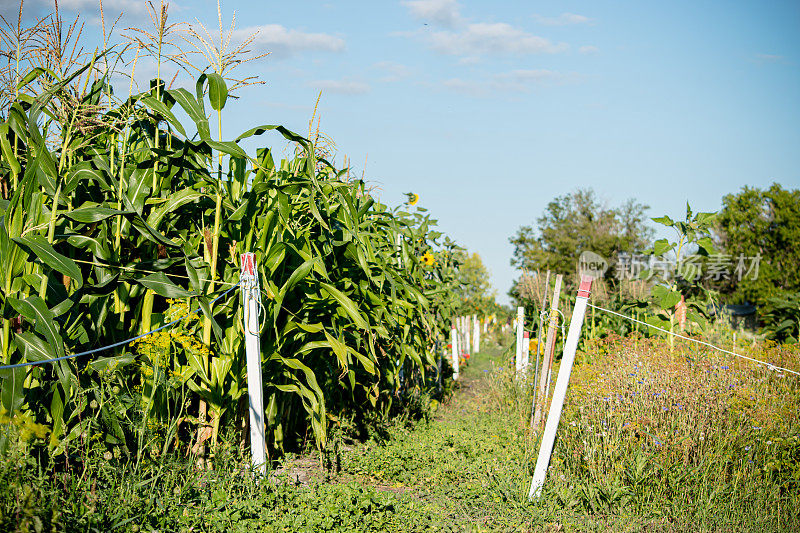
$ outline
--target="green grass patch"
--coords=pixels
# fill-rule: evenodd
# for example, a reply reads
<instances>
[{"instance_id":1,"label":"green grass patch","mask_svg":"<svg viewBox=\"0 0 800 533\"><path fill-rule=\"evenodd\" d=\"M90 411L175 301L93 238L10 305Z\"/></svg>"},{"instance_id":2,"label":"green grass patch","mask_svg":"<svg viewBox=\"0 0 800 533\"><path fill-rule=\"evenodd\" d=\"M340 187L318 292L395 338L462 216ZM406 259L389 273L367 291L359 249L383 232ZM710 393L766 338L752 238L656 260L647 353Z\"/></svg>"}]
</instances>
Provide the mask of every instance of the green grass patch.
<instances>
[{"instance_id":1,"label":"green grass patch","mask_svg":"<svg viewBox=\"0 0 800 533\"><path fill-rule=\"evenodd\" d=\"M712 388L731 376L704 372L714 361L688 366L680 351L671 353L665 343L627 345L623 340L592 347L576 368L542 500L529 503L527 493L539 444L529 427L530 391L527 385L514 382L508 365L509 353L496 346L473 358L450 402L431 402L429 417L416 420L403 416L375 431L367 441L353 445L343 436L333 438L322 467L319 456L287 456L274 476L258 484L246 469L247 459L236 447L222 445L211 471L198 470L186 458L171 456L152 458L136 466L89 455L87 460L41 468L25 453L7 457L0 467L0 530L128 531L756 531L798 531L797 447L791 433L797 427L789 414L768 428L772 437L754 441L752 426L735 428L727 419L749 417L763 424L771 417L766 405L780 413L795 400L796 387L778 377L763 375L751 404L731 415L736 395L713 404L706 399L669 417L669 411L645 421L633 432L621 422L658 405L656 397L640 393L612 408L592 395L608 393L593 381L602 375L608 387L641 386L627 370L625 361L669 373L679 367L689 380L695 372L710 375L704 386ZM666 439L663 427L683 428L687 424L708 429L700 445L685 446L694 454L683 455L685 438ZM683 394L682 381L674 381L670 394ZM684 394L702 394L698 384ZM653 443L651 436L662 438L660 446ZM715 423L726 431L714 432Z\"/></svg>"}]
</instances>

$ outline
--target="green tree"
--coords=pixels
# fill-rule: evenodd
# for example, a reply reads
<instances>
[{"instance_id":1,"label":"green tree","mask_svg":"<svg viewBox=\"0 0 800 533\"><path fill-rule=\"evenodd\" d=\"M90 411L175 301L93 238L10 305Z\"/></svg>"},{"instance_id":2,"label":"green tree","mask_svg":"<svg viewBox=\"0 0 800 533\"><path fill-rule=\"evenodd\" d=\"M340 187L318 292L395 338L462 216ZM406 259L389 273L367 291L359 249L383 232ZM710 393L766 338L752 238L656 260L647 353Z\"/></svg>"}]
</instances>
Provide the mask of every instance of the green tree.
<instances>
[{"instance_id":1,"label":"green tree","mask_svg":"<svg viewBox=\"0 0 800 533\"><path fill-rule=\"evenodd\" d=\"M731 259L731 277L722 283L720 290L730 303L750 302L759 306L766 305L770 298L780 297L800 291L800 247L800 190L785 189L775 182L768 190L745 187L738 193L726 195L723 199L723 208L719 216L716 230L719 246ZM736 270L740 256L747 258L760 256L757 271L744 272L740 281ZM745 260L747 270L752 265L752 259Z\"/></svg>"},{"instance_id":2,"label":"green tree","mask_svg":"<svg viewBox=\"0 0 800 533\"><path fill-rule=\"evenodd\" d=\"M495 292L491 285L489 272L478 253L466 253L459 267L459 280L461 284L459 291L459 305L456 311L460 314L473 314L486 315L498 312L499 306L495 300Z\"/></svg>"},{"instance_id":3,"label":"green tree","mask_svg":"<svg viewBox=\"0 0 800 533\"><path fill-rule=\"evenodd\" d=\"M580 189L572 193L558 197L549 203L543 216L538 219L536 230L531 226L522 226L510 240L514 247L511 265L529 271L543 271L548 270L565 275L565 282L572 280L576 272L576 264L581 253L586 250L593 251L611 262L618 252L638 252L649 246L654 231L646 223L645 213L649 207L630 199L617 208L610 208L600 203L592 189ZM612 268L607 275L613 275Z\"/></svg>"}]
</instances>

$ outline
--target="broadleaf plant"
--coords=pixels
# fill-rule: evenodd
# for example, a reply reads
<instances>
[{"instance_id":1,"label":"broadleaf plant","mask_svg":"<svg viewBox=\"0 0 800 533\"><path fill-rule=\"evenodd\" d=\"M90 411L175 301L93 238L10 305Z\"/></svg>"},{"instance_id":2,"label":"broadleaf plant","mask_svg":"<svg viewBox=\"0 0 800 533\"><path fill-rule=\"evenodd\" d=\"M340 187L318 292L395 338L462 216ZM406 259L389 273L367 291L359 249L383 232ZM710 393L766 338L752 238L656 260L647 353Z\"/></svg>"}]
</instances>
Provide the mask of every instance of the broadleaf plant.
<instances>
[{"instance_id":1,"label":"broadleaf plant","mask_svg":"<svg viewBox=\"0 0 800 533\"><path fill-rule=\"evenodd\" d=\"M651 257L651 267L641 273L640 277L651 279L654 283L651 289L651 295L657 310L656 314L647 317L646 323L673 332L679 324L681 312L685 312L686 329L690 332L702 331L707 322L707 308L714 296L700 282L700 272L701 266L697 261L714 253L711 231L717 214L712 212L702 212L694 213L687 201L685 220L674 220L668 216L653 218L655 222L672 229L676 235L676 241L665 238L655 241L650 251ZM674 347L674 337L670 335L670 345ZM675 264L674 272L668 265Z\"/></svg>"}]
</instances>

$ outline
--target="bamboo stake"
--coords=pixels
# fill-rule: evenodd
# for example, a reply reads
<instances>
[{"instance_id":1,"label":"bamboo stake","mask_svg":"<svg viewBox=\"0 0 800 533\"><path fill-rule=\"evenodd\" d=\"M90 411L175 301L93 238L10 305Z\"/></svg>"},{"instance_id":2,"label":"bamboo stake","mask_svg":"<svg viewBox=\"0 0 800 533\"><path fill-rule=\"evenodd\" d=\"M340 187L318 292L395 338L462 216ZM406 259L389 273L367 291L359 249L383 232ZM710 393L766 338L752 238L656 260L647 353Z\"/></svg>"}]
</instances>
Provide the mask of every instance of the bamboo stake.
<instances>
[{"instance_id":1,"label":"bamboo stake","mask_svg":"<svg viewBox=\"0 0 800 533\"><path fill-rule=\"evenodd\" d=\"M536 402L536 388L540 377L539 372L540 356L543 352L543 345L542 341L543 337L542 333L543 325L543 315L542 311L547 308L547 295L549 288L550 269L546 274L545 285L543 289L542 298L539 315L539 322L537 332L537 347L536 362L534 370L534 406ZM533 425L534 409L531 410L531 425Z\"/></svg>"},{"instance_id":2,"label":"bamboo stake","mask_svg":"<svg viewBox=\"0 0 800 533\"><path fill-rule=\"evenodd\" d=\"M548 392L547 389L554 351L558 317L558 309L560 292L563 279L563 275L557 274L555 282L553 295L549 320L547 338L539 384L536 407L534 418L534 428L540 426L543 421L543 413Z\"/></svg>"}]
</instances>

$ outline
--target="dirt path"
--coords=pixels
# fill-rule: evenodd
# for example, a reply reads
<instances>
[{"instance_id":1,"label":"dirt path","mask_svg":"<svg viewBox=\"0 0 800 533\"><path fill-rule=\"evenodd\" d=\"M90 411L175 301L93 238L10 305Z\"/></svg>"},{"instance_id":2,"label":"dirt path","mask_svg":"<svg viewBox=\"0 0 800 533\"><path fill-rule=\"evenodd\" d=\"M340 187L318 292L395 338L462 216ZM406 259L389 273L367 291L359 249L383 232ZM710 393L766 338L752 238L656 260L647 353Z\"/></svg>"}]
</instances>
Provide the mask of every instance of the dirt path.
<instances>
[{"instance_id":1,"label":"dirt path","mask_svg":"<svg viewBox=\"0 0 800 533\"><path fill-rule=\"evenodd\" d=\"M462 371L456 390L446 402L440 405L430 422L423 424L424 429L429 431L443 425L460 424L464 414L482 408L486 402L485 394L492 364L501 350L497 347L482 354L478 354L472 358L473 363ZM344 483L355 481L371 486L379 490L387 490L393 492L410 492L410 486L398 487L396 483L385 483L375 477L354 475L346 469L335 472L321 466L319 455L313 454L288 457L283 464L274 470L270 477L277 482L281 481L301 486L317 483ZM365 443L341 447L339 462L346 465L353 463L355 459L369 453L376 446L369 442ZM409 437L413 429L402 429L398 432L404 437ZM381 443L384 447L392 448L393 438Z\"/></svg>"}]
</instances>

